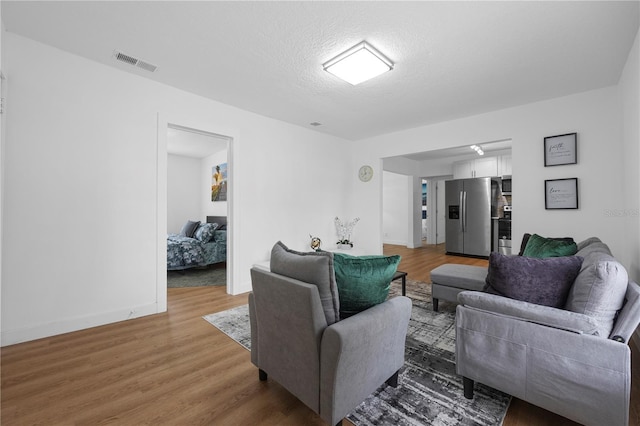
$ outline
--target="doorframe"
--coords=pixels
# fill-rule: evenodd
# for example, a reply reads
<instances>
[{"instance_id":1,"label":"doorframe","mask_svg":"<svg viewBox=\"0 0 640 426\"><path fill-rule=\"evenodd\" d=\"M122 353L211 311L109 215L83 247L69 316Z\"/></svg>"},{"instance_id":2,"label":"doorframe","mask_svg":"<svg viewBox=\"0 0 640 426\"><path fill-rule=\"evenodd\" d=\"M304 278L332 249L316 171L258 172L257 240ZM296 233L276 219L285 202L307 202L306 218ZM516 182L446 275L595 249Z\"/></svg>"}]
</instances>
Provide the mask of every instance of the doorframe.
<instances>
[{"instance_id":1,"label":"doorframe","mask_svg":"<svg viewBox=\"0 0 640 426\"><path fill-rule=\"evenodd\" d=\"M227 143L227 162L228 166L227 173L228 178L227 187L227 278L226 290L228 294L234 294L234 279L237 275L235 270L234 253L235 231L234 214L237 197L235 191L235 169L234 164L235 140L230 131L223 129L214 129L207 125L190 122L188 118L170 117L163 113L157 113L157 130L156 189L156 298L157 312L167 312L167 282L166 269L167 249L166 245L168 200L167 199L167 168L168 164L167 141L167 130L171 127L226 139Z\"/></svg>"},{"instance_id":2,"label":"doorframe","mask_svg":"<svg viewBox=\"0 0 640 426\"><path fill-rule=\"evenodd\" d=\"M438 176L421 178L427 181L428 188L427 191L427 203L429 215L427 221L428 230L427 237L427 244L431 245L435 245L444 243L445 237L444 229L440 229L438 225L438 217L444 217L445 213L444 198L444 186L439 183L452 178L449 174L448 176ZM436 238L439 234L440 238Z\"/></svg>"}]
</instances>

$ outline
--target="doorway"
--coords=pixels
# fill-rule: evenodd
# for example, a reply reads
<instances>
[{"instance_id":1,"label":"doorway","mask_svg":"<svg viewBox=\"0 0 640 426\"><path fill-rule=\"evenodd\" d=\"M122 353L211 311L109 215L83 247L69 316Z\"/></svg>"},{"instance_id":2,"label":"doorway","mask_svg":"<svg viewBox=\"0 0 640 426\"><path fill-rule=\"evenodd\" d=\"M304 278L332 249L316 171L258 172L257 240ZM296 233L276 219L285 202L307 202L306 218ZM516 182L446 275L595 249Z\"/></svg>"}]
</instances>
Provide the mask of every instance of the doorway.
<instances>
[{"instance_id":1,"label":"doorway","mask_svg":"<svg viewBox=\"0 0 640 426\"><path fill-rule=\"evenodd\" d=\"M442 177L434 178L423 178L423 184L425 184L427 189L426 193L427 213L425 220L426 222L426 243L432 245L442 244L445 240L445 202L444 198L445 190L445 179Z\"/></svg>"},{"instance_id":2,"label":"doorway","mask_svg":"<svg viewBox=\"0 0 640 426\"><path fill-rule=\"evenodd\" d=\"M199 163L198 172L200 181L192 185L198 188L192 192L199 201L192 201L189 217L196 217L203 222L207 216L227 216L226 292L233 295L234 264L233 259L233 231L234 227L233 214L233 138L202 126L181 124L181 120L165 120L160 114L158 118L157 181L157 296L158 313L167 310L167 247L166 238L169 231L176 232L177 223L183 219L175 219L185 212L169 212L170 207L169 162L169 155L176 155L193 159L193 164ZM212 200L211 191L212 167L203 164L214 161L215 165L226 164L227 172L226 201Z\"/></svg>"},{"instance_id":3,"label":"doorway","mask_svg":"<svg viewBox=\"0 0 640 426\"><path fill-rule=\"evenodd\" d=\"M405 176L411 182L412 188L407 194L405 204L409 210L416 208L416 214L406 214L401 216L403 223L394 220L393 226L414 230L418 230L417 234L422 234L422 205L415 202L413 195L422 193L422 183L426 180L427 186L426 190L427 206L426 232L428 245L445 243L444 181L468 176L461 176L466 169L465 167L475 163L479 155L467 145L460 146L412 153L382 158L384 171ZM511 175L511 166L510 161L503 164L502 158L510 158L512 142L510 138L501 140L476 143L482 147L485 157L478 160L479 164L490 157L494 158L495 170L491 169L487 175L494 176ZM383 202L383 230L385 234L389 224L384 213L386 206L385 194L387 181L383 180L382 198ZM406 243L399 243L410 248L411 242L410 235L405 235ZM415 223L406 223L404 218L415 218ZM400 202L396 200L396 205Z\"/></svg>"}]
</instances>

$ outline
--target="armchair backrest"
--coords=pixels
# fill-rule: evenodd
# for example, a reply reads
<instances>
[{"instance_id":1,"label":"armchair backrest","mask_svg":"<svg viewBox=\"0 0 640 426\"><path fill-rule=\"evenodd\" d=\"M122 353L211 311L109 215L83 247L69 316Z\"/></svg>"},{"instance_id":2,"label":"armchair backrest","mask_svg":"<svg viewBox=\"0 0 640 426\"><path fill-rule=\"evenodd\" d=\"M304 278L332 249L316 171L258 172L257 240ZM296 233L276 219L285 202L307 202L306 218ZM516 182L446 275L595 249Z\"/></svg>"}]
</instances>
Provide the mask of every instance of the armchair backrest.
<instances>
[{"instance_id":1,"label":"armchair backrest","mask_svg":"<svg viewBox=\"0 0 640 426\"><path fill-rule=\"evenodd\" d=\"M275 273L296 279L304 282L316 285L325 314L327 324L330 325L338 321L340 309L338 292L335 275L333 254L329 252L299 252L288 248L279 240L273 247L271 253L270 266L270 270Z\"/></svg>"},{"instance_id":2,"label":"armchair backrest","mask_svg":"<svg viewBox=\"0 0 640 426\"><path fill-rule=\"evenodd\" d=\"M621 338L624 343L628 343L631 337L640 323L640 286L636 283L632 281L629 281L626 292L624 305L618 316L610 335L610 339L620 340Z\"/></svg>"},{"instance_id":3,"label":"armchair backrest","mask_svg":"<svg viewBox=\"0 0 640 426\"><path fill-rule=\"evenodd\" d=\"M320 346L322 335L327 326L325 315L318 291L318 286L252 267L251 273L257 328L257 339L252 340L252 352L256 351L258 365L277 381L312 409L319 411L320 374ZM256 342L258 347L253 347Z\"/></svg>"}]
</instances>

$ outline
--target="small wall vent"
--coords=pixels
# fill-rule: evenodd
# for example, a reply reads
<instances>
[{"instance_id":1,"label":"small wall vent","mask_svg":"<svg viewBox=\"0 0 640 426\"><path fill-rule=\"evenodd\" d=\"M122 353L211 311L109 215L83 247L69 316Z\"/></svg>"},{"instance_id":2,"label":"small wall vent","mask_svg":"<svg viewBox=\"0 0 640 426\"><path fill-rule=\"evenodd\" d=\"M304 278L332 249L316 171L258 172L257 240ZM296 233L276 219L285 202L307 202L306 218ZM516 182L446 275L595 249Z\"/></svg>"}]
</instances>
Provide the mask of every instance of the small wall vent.
<instances>
[{"instance_id":1,"label":"small wall vent","mask_svg":"<svg viewBox=\"0 0 640 426\"><path fill-rule=\"evenodd\" d=\"M157 66L129 55L123 53L118 51L114 51L114 56L116 60L117 60L150 72L155 72Z\"/></svg>"}]
</instances>

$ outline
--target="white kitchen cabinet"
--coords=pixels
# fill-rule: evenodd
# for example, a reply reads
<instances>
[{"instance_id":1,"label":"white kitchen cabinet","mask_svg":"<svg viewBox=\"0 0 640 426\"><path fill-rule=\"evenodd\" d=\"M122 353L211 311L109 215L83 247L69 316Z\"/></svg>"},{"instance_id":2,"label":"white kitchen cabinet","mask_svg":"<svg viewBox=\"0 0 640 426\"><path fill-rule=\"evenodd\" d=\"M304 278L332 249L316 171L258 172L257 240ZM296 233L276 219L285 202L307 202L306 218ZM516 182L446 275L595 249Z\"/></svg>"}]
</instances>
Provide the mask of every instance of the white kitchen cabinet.
<instances>
[{"instance_id":1,"label":"white kitchen cabinet","mask_svg":"<svg viewBox=\"0 0 640 426\"><path fill-rule=\"evenodd\" d=\"M512 156L510 155L503 155L499 157L498 158L498 176L512 175Z\"/></svg>"},{"instance_id":2,"label":"white kitchen cabinet","mask_svg":"<svg viewBox=\"0 0 640 426\"><path fill-rule=\"evenodd\" d=\"M473 165L473 160L469 161L462 161L453 163L453 173L454 179L472 178L474 170Z\"/></svg>"},{"instance_id":3,"label":"white kitchen cabinet","mask_svg":"<svg viewBox=\"0 0 640 426\"><path fill-rule=\"evenodd\" d=\"M498 157L483 157L474 160L474 167L475 173L474 177L492 177L497 176L498 164Z\"/></svg>"},{"instance_id":4,"label":"white kitchen cabinet","mask_svg":"<svg viewBox=\"0 0 640 426\"><path fill-rule=\"evenodd\" d=\"M498 157L485 157L477 159L457 162L453 163L453 173L454 179L472 178L481 177L491 177L498 176Z\"/></svg>"}]
</instances>

